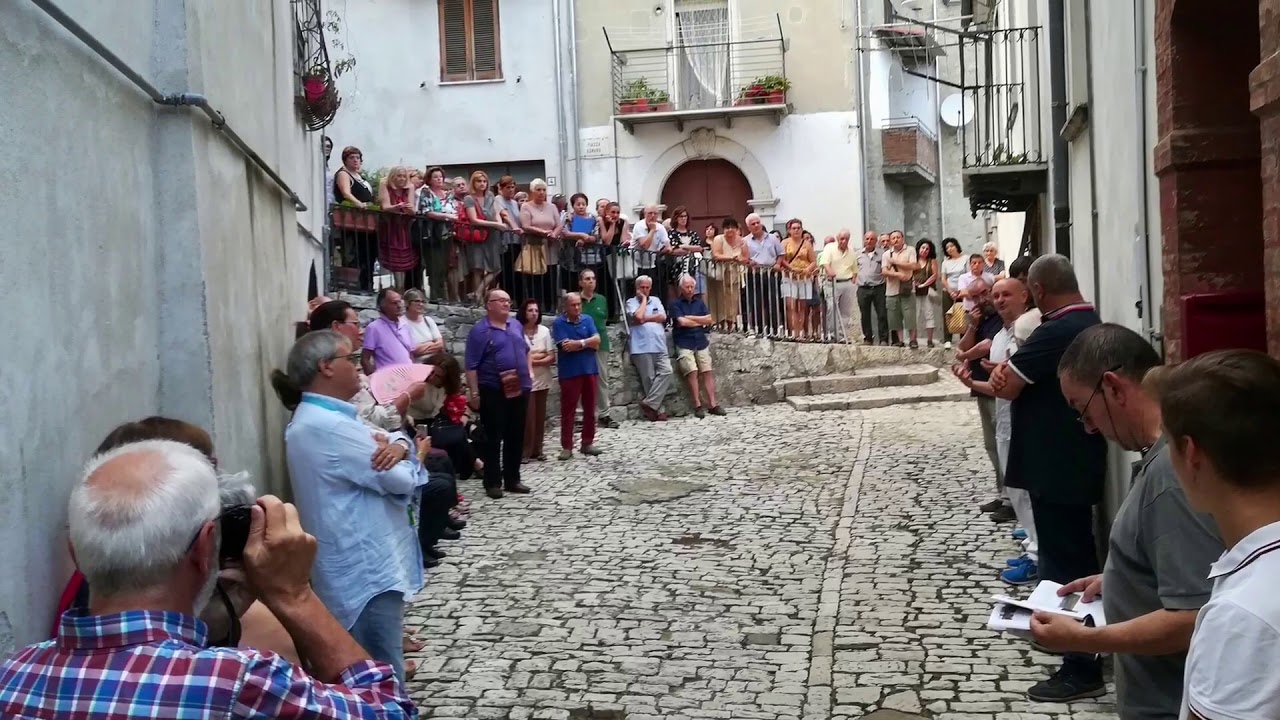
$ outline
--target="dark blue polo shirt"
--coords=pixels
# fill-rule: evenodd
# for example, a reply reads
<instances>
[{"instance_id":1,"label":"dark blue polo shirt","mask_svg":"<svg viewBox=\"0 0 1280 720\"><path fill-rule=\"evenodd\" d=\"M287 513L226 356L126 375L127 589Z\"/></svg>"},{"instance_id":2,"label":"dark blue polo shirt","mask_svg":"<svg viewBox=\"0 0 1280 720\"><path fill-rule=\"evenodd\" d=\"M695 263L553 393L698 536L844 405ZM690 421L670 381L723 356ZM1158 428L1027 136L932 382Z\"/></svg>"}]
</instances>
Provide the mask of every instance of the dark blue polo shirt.
<instances>
[{"instance_id":1,"label":"dark blue polo shirt","mask_svg":"<svg viewBox=\"0 0 1280 720\"><path fill-rule=\"evenodd\" d=\"M1072 505L1091 505L1102 501L1106 472L1107 445L1101 434L1089 434L1062 394L1058 378L1058 365L1068 346L1084 330L1102 322L1092 305L1082 303L1068 306L1043 315L1041 324L1009 360L1010 369L1027 383L1011 406L1012 433L1006 477L1007 486L1024 489L1048 502Z\"/></svg>"},{"instance_id":2,"label":"dark blue polo shirt","mask_svg":"<svg viewBox=\"0 0 1280 720\"><path fill-rule=\"evenodd\" d=\"M994 309L988 308L979 324L976 333L975 344L992 340L1004 327L1002 319ZM969 368L973 380L977 382L984 382L990 379L989 372L982 366L982 362L987 357L969 360ZM990 397L981 394L971 389L971 397Z\"/></svg>"},{"instance_id":3,"label":"dark blue polo shirt","mask_svg":"<svg viewBox=\"0 0 1280 720\"><path fill-rule=\"evenodd\" d=\"M585 340L597 334L596 326L592 317L583 313L576 322L571 322L563 314L556 317L551 328L553 339L557 347L558 379L564 380L587 375L598 375L597 350L590 348L569 352L560 347L564 340Z\"/></svg>"},{"instance_id":4,"label":"dark blue polo shirt","mask_svg":"<svg viewBox=\"0 0 1280 720\"><path fill-rule=\"evenodd\" d=\"M674 345L678 348L696 351L706 349L709 345L709 328L705 326L691 327L681 327L677 320L683 316L702 316L711 314L706 303L701 297L696 296L690 300L685 300L680 296L672 303L669 309L669 316L673 324L672 335Z\"/></svg>"}]
</instances>

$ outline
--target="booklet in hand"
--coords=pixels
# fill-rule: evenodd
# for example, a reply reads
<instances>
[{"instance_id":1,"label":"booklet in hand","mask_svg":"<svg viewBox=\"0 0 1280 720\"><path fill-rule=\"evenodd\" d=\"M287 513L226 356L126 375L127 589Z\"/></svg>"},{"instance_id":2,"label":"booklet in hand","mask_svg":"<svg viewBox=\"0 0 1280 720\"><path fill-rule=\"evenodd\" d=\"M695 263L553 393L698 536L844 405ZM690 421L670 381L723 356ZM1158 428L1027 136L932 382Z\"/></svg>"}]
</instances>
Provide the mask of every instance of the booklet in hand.
<instances>
[{"instance_id":1,"label":"booklet in hand","mask_svg":"<svg viewBox=\"0 0 1280 720\"><path fill-rule=\"evenodd\" d=\"M1106 622L1101 599L1086 603L1079 592L1060 597L1058 593L1062 585L1049 581L1041 581L1030 596L1024 599L1013 598L1005 595L997 595L992 598L995 604L988 621L988 628L1000 632L1009 632L1016 635L1029 635L1033 612L1045 612L1058 614L1097 626L1104 626Z\"/></svg>"}]
</instances>

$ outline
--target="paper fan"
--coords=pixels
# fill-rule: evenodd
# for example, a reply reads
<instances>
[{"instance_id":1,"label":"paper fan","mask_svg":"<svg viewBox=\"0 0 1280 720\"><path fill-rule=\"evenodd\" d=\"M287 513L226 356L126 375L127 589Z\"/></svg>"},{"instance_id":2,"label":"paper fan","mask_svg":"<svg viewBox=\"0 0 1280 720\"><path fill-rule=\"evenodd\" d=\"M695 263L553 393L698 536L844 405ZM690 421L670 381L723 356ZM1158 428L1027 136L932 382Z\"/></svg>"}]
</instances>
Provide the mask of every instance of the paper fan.
<instances>
[{"instance_id":1,"label":"paper fan","mask_svg":"<svg viewBox=\"0 0 1280 720\"><path fill-rule=\"evenodd\" d=\"M423 382L429 377L434 369L433 365L417 364L405 364L393 366L375 371L368 379L371 393L377 403L384 404L391 403L405 393L408 387L416 383Z\"/></svg>"}]
</instances>

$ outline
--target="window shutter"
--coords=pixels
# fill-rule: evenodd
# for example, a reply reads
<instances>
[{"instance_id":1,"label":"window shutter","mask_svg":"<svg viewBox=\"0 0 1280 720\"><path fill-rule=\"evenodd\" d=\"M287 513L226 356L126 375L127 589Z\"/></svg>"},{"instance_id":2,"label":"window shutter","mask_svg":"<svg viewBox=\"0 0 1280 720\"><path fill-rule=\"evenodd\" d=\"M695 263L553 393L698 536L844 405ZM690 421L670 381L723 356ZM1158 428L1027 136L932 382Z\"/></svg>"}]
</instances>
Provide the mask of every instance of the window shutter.
<instances>
[{"instance_id":1,"label":"window shutter","mask_svg":"<svg viewBox=\"0 0 1280 720\"><path fill-rule=\"evenodd\" d=\"M472 7L472 34L474 73L474 79L496 79L501 77L497 4L499 0L470 0Z\"/></svg>"},{"instance_id":2,"label":"window shutter","mask_svg":"<svg viewBox=\"0 0 1280 720\"><path fill-rule=\"evenodd\" d=\"M441 44L441 80L446 81L464 81L470 79L468 49L467 7L471 0L439 0Z\"/></svg>"}]
</instances>

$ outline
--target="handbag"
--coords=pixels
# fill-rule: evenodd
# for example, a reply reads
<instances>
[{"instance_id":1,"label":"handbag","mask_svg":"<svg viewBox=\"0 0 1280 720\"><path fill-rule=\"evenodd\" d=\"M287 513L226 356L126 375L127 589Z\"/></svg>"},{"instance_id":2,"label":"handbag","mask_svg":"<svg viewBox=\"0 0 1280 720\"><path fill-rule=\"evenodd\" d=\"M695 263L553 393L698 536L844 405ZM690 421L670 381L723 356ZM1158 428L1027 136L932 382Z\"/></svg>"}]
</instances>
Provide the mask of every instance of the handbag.
<instances>
[{"instance_id":1,"label":"handbag","mask_svg":"<svg viewBox=\"0 0 1280 720\"><path fill-rule=\"evenodd\" d=\"M548 268L546 262L545 249L542 245L522 245L513 268L516 273L528 275L542 275L547 273Z\"/></svg>"},{"instance_id":2,"label":"handbag","mask_svg":"<svg viewBox=\"0 0 1280 720\"><path fill-rule=\"evenodd\" d=\"M488 229L472 224L467 216L464 207L463 211L453 223L454 234L457 239L469 243L484 243L488 238ZM476 204L475 208L477 220L487 220L480 202Z\"/></svg>"},{"instance_id":3,"label":"handbag","mask_svg":"<svg viewBox=\"0 0 1280 720\"><path fill-rule=\"evenodd\" d=\"M944 322L946 333L950 335L960 334L965 331L966 315L963 305L960 301L956 301L946 313Z\"/></svg>"}]
</instances>

